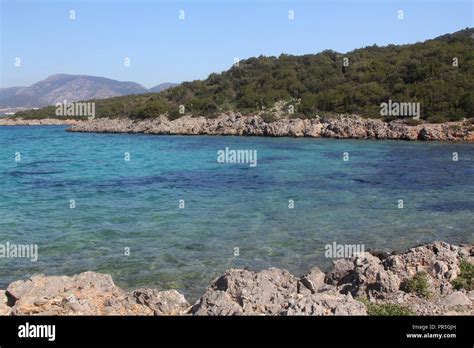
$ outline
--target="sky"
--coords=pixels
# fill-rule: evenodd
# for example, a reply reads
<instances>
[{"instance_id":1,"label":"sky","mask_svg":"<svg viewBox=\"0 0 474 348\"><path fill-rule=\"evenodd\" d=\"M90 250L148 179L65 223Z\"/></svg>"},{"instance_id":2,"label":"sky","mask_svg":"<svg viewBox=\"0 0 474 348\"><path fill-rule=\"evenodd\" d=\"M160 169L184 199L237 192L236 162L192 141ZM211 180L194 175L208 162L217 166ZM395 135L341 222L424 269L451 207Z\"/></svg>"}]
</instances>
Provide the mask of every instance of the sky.
<instances>
[{"instance_id":1,"label":"sky","mask_svg":"<svg viewBox=\"0 0 474 348\"><path fill-rule=\"evenodd\" d=\"M53 74L62 73L101 76L118 80L137 82L148 88L163 82L179 82L205 78L211 73L226 70L238 59L262 55L278 56L282 53L298 55L316 53L326 49L344 52L374 44L379 45L413 43L474 26L474 0L260 0L189 0L185 1L151 0L0 0L1 54L0 87L28 86ZM76 15L71 20L71 10ZM398 17L403 10L403 19Z\"/></svg>"}]
</instances>

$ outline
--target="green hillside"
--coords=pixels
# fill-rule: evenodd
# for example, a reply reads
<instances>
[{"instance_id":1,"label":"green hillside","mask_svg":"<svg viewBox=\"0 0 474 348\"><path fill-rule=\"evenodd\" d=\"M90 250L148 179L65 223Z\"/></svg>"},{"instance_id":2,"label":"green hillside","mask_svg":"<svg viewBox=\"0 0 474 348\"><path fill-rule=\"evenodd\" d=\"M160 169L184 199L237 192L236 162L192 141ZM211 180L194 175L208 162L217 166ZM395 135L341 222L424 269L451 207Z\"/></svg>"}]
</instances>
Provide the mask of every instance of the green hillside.
<instances>
[{"instance_id":1,"label":"green hillside","mask_svg":"<svg viewBox=\"0 0 474 348\"><path fill-rule=\"evenodd\" d=\"M421 117L432 121L457 120L467 117L474 117L474 29L470 28L420 43L379 47L375 45L359 49L343 54L328 50L319 53L300 56L284 55L277 57L261 57L243 60L223 73L213 73L206 80L187 82L164 92L96 100L96 117L120 117L143 118L155 117L167 111L170 118L180 117L179 106L184 104L185 112L198 116L212 117L221 112L232 110L248 114L270 108L279 100L295 106L295 113L292 117L312 117L317 114L355 113L368 117L380 117L380 103L390 100L401 102L419 102L421 106ZM54 106L16 114L22 117L54 117ZM452 66L456 57L459 66Z\"/></svg>"}]
</instances>

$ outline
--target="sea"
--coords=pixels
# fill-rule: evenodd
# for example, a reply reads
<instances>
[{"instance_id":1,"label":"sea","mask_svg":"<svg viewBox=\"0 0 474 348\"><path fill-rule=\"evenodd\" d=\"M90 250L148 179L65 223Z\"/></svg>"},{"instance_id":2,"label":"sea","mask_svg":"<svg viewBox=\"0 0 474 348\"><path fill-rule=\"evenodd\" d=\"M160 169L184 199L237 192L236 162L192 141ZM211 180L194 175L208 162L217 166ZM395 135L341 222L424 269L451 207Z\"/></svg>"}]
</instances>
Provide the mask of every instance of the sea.
<instances>
[{"instance_id":1,"label":"sea","mask_svg":"<svg viewBox=\"0 0 474 348\"><path fill-rule=\"evenodd\" d=\"M162 136L158 135L71 133L65 131L65 126L0 127L0 244L37 246L37 259L0 255L0 288L6 288L9 283L35 274L71 275L86 271L93 271L111 274L116 284L127 290L143 287L181 290L189 300L195 300L214 279L230 268L246 268L257 271L271 267L284 268L300 276L315 266L328 271L335 259L326 255L328 245L359 245L366 250L399 251L424 243L440 240L451 243L474 243L474 143L406 142L407 141L213 136ZM218 159L222 151L256 155L254 163L249 163L245 157Z\"/></svg>"}]
</instances>

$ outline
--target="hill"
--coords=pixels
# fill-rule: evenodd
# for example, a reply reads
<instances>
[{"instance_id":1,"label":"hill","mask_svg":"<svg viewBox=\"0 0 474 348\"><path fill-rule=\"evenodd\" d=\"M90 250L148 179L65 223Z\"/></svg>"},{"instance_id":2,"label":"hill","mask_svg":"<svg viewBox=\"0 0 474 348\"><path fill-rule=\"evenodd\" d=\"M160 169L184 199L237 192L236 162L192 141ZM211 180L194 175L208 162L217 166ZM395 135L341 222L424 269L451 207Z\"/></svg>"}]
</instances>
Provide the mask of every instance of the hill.
<instances>
[{"instance_id":1,"label":"hill","mask_svg":"<svg viewBox=\"0 0 474 348\"><path fill-rule=\"evenodd\" d=\"M469 28L419 43L404 45L370 46L352 51L344 54L329 50L316 54L297 56L283 54L278 57L259 57L243 60L223 73L213 73L205 80L186 82L157 94L152 93L134 96L128 96L96 101L96 117L112 117L151 118L166 113L170 119L181 117L180 106L184 106L186 114L214 117L220 113L232 110L245 114L260 113L264 110L265 116L271 119L275 116L273 110L276 104L285 111L291 104L296 111L290 117L310 118L317 114L353 113L368 117L380 118L380 104L389 100L410 103L421 103L421 118L436 122L474 117L474 29ZM54 117L54 107L19 113L23 117Z\"/></svg>"}]
</instances>

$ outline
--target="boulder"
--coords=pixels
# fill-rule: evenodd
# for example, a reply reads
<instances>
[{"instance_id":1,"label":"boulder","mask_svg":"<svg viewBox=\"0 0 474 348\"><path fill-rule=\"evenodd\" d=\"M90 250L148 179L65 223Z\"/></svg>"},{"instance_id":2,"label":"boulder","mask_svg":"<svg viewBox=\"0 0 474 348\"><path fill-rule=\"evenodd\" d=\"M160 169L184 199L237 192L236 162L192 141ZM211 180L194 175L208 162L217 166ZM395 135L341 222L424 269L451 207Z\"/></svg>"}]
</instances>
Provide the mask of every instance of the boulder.
<instances>
[{"instance_id":1,"label":"boulder","mask_svg":"<svg viewBox=\"0 0 474 348\"><path fill-rule=\"evenodd\" d=\"M138 315L150 315L157 314L170 315L185 312L189 306L183 296L173 291L157 292L159 291L137 290L129 295L115 285L110 275L91 272L85 272L71 277L61 276L46 276L40 275L34 276L27 280L13 282L7 287L6 294L12 299L13 305L11 311L13 315Z\"/></svg>"},{"instance_id":2,"label":"boulder","mask_svg":"<svg viewBox=\"0 0 474 348\"><path fill-rule=\"evenodd\" d=\"M192 313L198 315L216 315L224 313L228 314L267 314L274 315L280 313L286 306L289 296L297 292L298 279L291 275L288 271L275 268L271 268L257 273L251 271L239 269L232 269L225 272L223 276L217 278L193 307Z\"/></svg>"},{"instance_id":3,"label":"boulder","mask_svg":"<svg viewBox=\"0 0 474 348\"><path fill-rule=\"evenodd\" d=\"M319 293L315 294L311 294L307 296L303 296L300 294L292 295L288 301L288 307L279 314L283 315L367 315L367 311L365 307L361 302L354 300L350 294L345 295L337 293Z\"/></svg>"},{"instance_id":4,"label":"boulder","mask_svg":"<svg viewBox=\"0 0 474 348\"><path fill-rule=\"evenodd\" d=\"M318 267L313 267L309 273L301 277L298 284L298 291L300 294L303 290L303 288L310 291L310 293L315 294L321 288L325 285L325 273L321 271Z\"/></svg>"},{"instance_id":5,"label":"boulder","mask_svg":"<svg viewBox=\"0 0 474 348\"><path fill-rule=\"evenodd\" d=\"M354 264L351 260L347 259L340 259L333 261L333 266L332 270L327 273L326 278L326 283L338 286L345 284L350 284L354 279Z\"/></svg>"},{"instance_id":6,"label":"boulder","mask_svg":"<svg viewBox=\"0 0 474 348\"><path fill-rule=\"evenodd\" d=\"M131 296L138 304L146 306L153 310L154 315L177 315L186 313L190 310L191 306L182 294L175 290L162 291L158 291L155 289L149 289L145 288L136 290L131 293Z\"/></svg>"},{"instance_id":7,"label":"boulder","mask_svg":"<svg viewBox=\"0 0 474 348\"><path fill-rule=\"evenodd\" d=\"M460 291L456 291L445 297L441 299L441 304L450 308L460 306L469 306L473 304L467 295Z\"/></svg>"},{"instance_id":8,"label":"boulder","mask_svg":"<svg viewBox=\"0 0 474 348\"><path fill-rule=\"evenodd\" d=\"M11 313L11 308L8 304L8 299L5 290L0 290L0 316L10 315Z\"/></svg>"}]
</instances>

